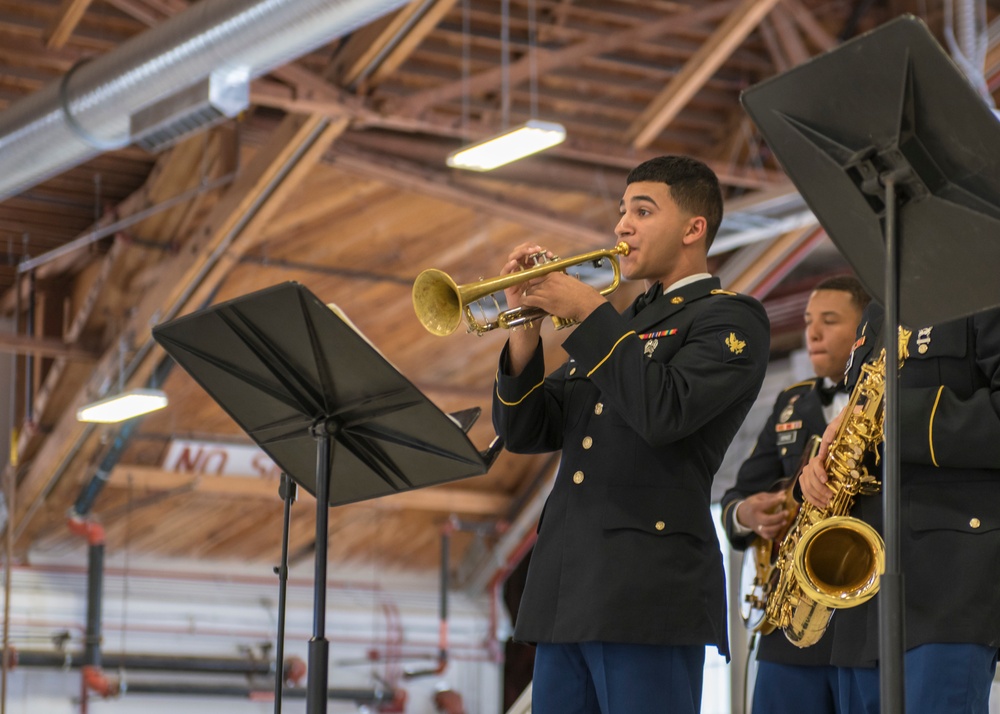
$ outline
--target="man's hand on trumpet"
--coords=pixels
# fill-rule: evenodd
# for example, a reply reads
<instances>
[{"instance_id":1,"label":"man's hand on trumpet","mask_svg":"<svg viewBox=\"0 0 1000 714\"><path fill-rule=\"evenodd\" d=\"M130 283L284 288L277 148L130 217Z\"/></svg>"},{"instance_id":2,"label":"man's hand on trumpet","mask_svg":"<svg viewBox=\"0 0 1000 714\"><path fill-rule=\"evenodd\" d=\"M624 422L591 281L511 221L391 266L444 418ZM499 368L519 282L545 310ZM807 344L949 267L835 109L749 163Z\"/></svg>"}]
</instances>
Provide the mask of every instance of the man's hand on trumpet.
<instances>
[{"instance_id":1,"label":"man's hand on trumpet","mask_svg":"<svg viewBox=\"0 0 1000 714\"><path fill-rule=\"evenodd\" d=\"M563 272L557 271L514 285L504 291L509 308L526 307L539 308L549 315L581 321L606 301L598 290ZM530 359L537 347L540 333L541 320L537 320L511 332L509 339L509 353L511 374L518 375ZM552 253L535 244L523 243L511 251L500 275L505 275L536 266L532 257L544 252L547 258L553 258Z\"/></svg>"},{"instance_id":2,"label":"man's hand on trumpet","mask_svg":"<svg viewBox=\"0 0 1000 714\"><path fill-rule=\"evenodd\" d=\"M535 267L532 257L544 253L549 259L553 257L551 251L546 251L538 245L527 243L523 243L515 248L508 256L507 261L499 275L506 275L530 268ZM521 300L528 283L520 283L512 286L504 291L509 308L516 308L526 305Z\"/></svg>"},{"instance_id":3,"label":"man's hand on trumpet","mask_svg":"<svg viewBox=\"0 0 1000 714\"><path fill-rule=\"evenodd\" d=\"M549 315L581 321L591 314L594 310L606 301L599 291L576 278L560 271L556 271L513 286L505 291L509 307L527 306L539 308ZM506 275L522 269L534 267L531 256L543 253L549 258L553 257L550 251L545 251L539 246L526 243L519 246L510 254L501 274Z\"/></svg>"}]
</instances>

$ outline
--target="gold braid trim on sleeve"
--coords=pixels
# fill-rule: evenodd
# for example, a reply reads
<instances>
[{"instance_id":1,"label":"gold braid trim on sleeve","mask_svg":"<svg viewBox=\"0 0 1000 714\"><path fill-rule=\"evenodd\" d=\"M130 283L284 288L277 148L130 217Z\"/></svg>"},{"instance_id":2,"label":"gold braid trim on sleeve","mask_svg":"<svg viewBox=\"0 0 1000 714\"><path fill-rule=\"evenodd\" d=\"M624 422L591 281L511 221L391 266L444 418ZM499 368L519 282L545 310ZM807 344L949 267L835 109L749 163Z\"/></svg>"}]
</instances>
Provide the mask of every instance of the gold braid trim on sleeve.
<instances>
[{"instance_id":1,"label":"gold braid trim on sleeve","mask_svg":"<svg viewBox=\"0 0 1000 714\"><path fill-rule=\"evenodd\" d=\"M629 336L637 334L634 330L628 332L618 339L609 352L594 368L587 373L588 378L596 372L610 357L619 344Z\"/></svg>"},{"instance_id":2,"label":"gold braid trim on sleeve","mask_svg":"<svg viewBox=\"0 0 1000 714\"><path fill-rule=\"evenodd\" d=\"M933 443L933 425L934 419L941 395L944 388L943 385L939 387L932 409L928 425L928 433L929 447L932 464L936 467L940 467L936 460Z\"/></svg>"},{"instance_id":3,"label":"gold braid trim on sleeve","mask_svg":"<svg viewBox=\"0 0 1000 714\"><path fill-rule=\"evenodd\" d=\"M497 379L496 384L496 395L500 402L506 406L515 406L521 403L534 391L544 384L544 380L531 388L521 398L516 401L512 402L505 401L499 394L499 384Z\"/></svg>"}]
</instances>

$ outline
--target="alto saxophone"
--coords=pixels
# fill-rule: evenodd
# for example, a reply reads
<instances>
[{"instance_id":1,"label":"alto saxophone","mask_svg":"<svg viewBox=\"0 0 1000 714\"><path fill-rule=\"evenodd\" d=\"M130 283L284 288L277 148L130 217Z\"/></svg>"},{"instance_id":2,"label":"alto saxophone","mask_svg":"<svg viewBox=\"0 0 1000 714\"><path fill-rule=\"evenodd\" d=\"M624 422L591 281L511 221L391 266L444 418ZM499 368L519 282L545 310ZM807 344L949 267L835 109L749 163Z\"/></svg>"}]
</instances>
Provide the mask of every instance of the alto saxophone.
<instances>
[{"instance_id":1,"label":"alto saxophone","mask_svg":"<svg viewBox=\"0 0 1000 714\"><path fill-rule=\"evenodd\" d=\"M872 451L878 464L878 445L883 439L885 378L885 349L874 363L862 365L862 371L831 445L825 463L832 499L824 509L805 501L779 549L774 568L776 580L770 589L765 609L766 621L781 629L792 644L803 648L816 644L825 632L835 609L854 607L870 600L879 590L879 579L884 570L884 544L876 529L848 514L857 496L878 493L880 484L863 463L865 452ZM910 332L900 327L899 340L900 366L905 358Z\"/></svg>"}]
</instances>

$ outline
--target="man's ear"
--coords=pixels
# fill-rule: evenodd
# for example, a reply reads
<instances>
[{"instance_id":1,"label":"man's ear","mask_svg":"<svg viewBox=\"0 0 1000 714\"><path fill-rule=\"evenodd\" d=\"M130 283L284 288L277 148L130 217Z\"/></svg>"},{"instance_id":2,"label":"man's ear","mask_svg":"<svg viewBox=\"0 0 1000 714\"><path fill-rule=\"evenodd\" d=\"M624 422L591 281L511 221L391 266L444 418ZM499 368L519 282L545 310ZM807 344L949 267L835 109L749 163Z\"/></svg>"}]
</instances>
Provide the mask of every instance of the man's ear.
<instances>
[{"instance_id":1,"label":"man's ear","mask_svg":"<svg viewBox=\"0 0 1000 714\"><path fill-rule=\"evenodd\" d=\"M696 216L689 219L686 232L683 237L683 243L686 245L691 245L695 243L699 240L705 238L707 230L707 220L701 216Z\"/></svg>"}]
</instances>

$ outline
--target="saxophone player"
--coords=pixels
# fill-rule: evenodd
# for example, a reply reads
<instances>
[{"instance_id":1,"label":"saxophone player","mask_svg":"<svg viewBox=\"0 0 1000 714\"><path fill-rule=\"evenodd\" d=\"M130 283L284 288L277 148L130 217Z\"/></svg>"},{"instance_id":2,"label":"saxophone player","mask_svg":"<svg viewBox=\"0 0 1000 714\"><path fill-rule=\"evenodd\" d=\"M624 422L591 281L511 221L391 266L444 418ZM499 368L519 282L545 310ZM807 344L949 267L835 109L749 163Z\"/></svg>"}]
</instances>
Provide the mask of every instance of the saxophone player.
<instances>
[{"instance_id":1,"label":"saxophone player","mask_svg":"<svg viewBox=\"0 0 1000 714\"><path fill-rule=\"evenodd\" d=\"M996 583L1000 554L1000 310L994 309L935 326L913 327L907 346L908 355L899 373L901 516L900 544L905 599L904 656L906 713L911 714L987 714L1000 643L1000 588ZM874 714L879 711L878 628L878 596L862 605L837 612L831 620L831 663L835 666L841 695L837 714ZM848 371L848 385L857 381L861 364L877 355L884 310L873 302L865 312ZM824 459L835 429L827 428L819 454L808 463L799 478L804 497L817 506L826 506ZM850 514L882 531L881 495L858 497Z\"/></svg>"},{"instance_id":2,"label":"saxophone player","mask_svg":"<svg viewBox=\"0 0 1000 714\"><path fill-rule=\"evenodd\" d=\"M845 369L863 309L871 299L854 276L838 276L821 281L812 291L804 312L806 349L816 377L788 386L779 396L749 458L740 466L735 485L722 496L722 521L732 547L744 551L756 537L771 540L779 537L795 515L786 508L787 495L784 487L798 472L809 438L820 434L849 400L843 380ZM836 681L829 660L829 637L803 650L789 643L780 629L761 637L757 652L757 670L752 709L755 713L786 714L835 714Z\"/></svg>"}]
</instances>

